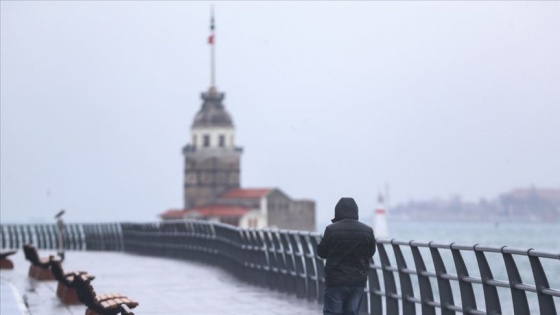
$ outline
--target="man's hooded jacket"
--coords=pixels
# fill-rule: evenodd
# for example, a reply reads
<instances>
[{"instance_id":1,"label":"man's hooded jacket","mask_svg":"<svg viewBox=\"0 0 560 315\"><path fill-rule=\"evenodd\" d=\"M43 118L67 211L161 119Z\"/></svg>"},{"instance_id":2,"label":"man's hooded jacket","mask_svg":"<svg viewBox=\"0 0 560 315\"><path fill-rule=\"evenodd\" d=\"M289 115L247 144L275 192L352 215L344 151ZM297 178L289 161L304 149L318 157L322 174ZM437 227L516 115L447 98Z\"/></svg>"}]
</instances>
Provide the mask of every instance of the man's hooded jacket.
<instances>
[{"instance_id":1,"label":"man's hooded jacket","mask_svg":"<svg viewBox=\"0 0 560 315\"><path fill-rule=\"evenodd\" d=\"M326 259L325 272L325 281L327 286L365 285L369 268L369 262L375 251L375 239L373 231L371 227L358 221L358 208L353 198L341 198L335 208L335 218L331 220L333 223L326 227L325 232L318 247L318 255L322 258Z\"/></svg>"}]
</instances>

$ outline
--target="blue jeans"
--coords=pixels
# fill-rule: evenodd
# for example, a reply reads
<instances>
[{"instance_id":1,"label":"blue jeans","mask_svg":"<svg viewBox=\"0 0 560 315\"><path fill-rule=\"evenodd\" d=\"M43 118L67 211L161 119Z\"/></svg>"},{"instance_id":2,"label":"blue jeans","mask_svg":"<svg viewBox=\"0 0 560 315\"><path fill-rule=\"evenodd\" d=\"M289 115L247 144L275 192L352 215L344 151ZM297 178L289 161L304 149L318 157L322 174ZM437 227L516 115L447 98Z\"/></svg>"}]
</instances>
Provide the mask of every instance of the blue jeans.
<instances>
[{"instance_id":1,"label":"blue jeans","mask_svg":"<svg viewBox=\"0 0 560 315\"><path fill-rule=\"evenodd\" d=\"M359 315L361 301L365 286L332 286L325 288L323 314L326 315Z\"/></svg>"}]
</instances>

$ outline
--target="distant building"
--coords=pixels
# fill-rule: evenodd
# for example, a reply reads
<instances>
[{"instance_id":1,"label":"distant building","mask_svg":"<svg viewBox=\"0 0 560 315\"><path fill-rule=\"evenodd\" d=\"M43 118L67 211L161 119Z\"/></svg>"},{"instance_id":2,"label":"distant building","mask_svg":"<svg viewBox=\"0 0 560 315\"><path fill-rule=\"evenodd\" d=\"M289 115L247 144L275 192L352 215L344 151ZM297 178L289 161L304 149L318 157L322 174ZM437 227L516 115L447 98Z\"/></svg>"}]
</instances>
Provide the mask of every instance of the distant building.
<instances>
[{"instance_id":1,"label":"distant building","mask_svg":"<svg viewBox=\"0 0 560 315\"><path fill-rule=\"evenodd\" d=\"M426 201L412 201L405 204L397 205L392 208L391 215L392 219L438 221L477 221L496 222L503 221L510 222L546 222L551 223L560 222L560 189L540 188L531 187L531 188L516 189L501 195L491 200L482 199L477 202L466 202L457 197L447 200L437 199Z\"/></svg>"},{"instance_id":2,"label":"distant building","mask_svg":"<svg viewBox=\"0 0 560 315\"><path fill-rule=\"evenodd\" d=\"M556 222L560 217L560 189L539 189L533 187L525 189L516 189L508 193L500 195L500 213L515 221L533 221Z\"/></svg>"},{"instance_id":3,"label":"distant building","mask_svg":"<svg viewBox=\"0 0 560 315\"><path fill-rule=\"evenodd\" d=\"M193 218L225 223L246 228L274 228L315 231L315 202L310 200L294 200L278 188L241 188L240 179L241 168L240 163L242 148L235 145L235 130L232 119L223 104L224 93L219 93L215 87L211 87L208 92L201 95L203 101L202 106L196 115L191 127L191 142L183 148L184 162L184 209L171 209L159 215L162 219L169 220Z\"/></svg>"}]
</instances>

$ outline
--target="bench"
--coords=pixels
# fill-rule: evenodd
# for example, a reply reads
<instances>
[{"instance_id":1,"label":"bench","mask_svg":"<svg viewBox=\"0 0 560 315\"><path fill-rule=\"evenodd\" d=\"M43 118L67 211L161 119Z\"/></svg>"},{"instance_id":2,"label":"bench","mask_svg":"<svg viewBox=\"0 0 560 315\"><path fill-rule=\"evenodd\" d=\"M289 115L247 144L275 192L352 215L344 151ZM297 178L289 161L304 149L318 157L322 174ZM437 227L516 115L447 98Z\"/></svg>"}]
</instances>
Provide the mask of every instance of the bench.
<instances>
[{"instance_id":1,"label":"bench","mask_svg":"<svg viewBox=\"0 0 560 315\"><path fill-rule=\"evenodd\" d=\"M78 298L74 285L74 280L75 274L86 274L91 281L95 277L91 275L87 275L87 272L83 271L64 272L60 260L54 259L52 255L49 263L51 272L55 278L58 282L56 294L64 304L81 304Z\"/></svg>"},{"instance_id":2,"label":"bench","mask_svg":"<svg viewBox=\"0 0 560 315\"><path fill-rule=\"evenodd\" d=\"M115 293L111 294L97 295L91 284L91 278L90 280L86 274L76 274L74 276L74 285L79 300L87 306L85 315L112 315L121 314L134 315L130 310L136 307L139 303L132 300L125 296Z\"/></svg>"},{"instance_id":3,"label":"bench","mask_svg":"<svg viewBox=\"0 0 560 315\"><path fill-rule=\"evenodd\" d=\"M16 250L11 250L7 251L1 251L0 254L0 269L13 269L14 267L13 262L9 259L7 257L16 253L18 251Z\"/></svg>"},{"instance_id":4,"label":"bench","mask_svg":"<svg viewBox=\"0 0 560 315\"><path fill-rule=\"evenodd\" d=\"M34 278L38 280L55 280L54 276L50 270L50 260L55 259L53 255L43 258L39 257L37 250L34 245L28 243L23 246L24 253L26 260L30 261L31 265L29 269L28 276Z\"/></svg>"}]
</instances>

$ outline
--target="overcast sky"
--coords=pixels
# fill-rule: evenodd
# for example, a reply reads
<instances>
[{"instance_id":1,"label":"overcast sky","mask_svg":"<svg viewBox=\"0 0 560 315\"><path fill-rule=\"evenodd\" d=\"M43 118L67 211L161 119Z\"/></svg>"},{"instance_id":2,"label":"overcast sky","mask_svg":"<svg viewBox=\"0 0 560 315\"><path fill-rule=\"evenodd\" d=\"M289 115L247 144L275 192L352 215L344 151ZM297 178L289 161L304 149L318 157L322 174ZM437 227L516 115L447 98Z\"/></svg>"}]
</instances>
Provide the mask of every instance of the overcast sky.
<instances>
[{"instance_id":1,"label":"overcast sky","mask_svg":"<svg viewBox=\"0 0 560 315\"><path fill-rule=\"evenodd\" d=\"M215 2L217 74L217 88L226 94L225 104L236 125L237 144L245 149L242 158L242 186L248 188L277 187L293 198L316 199L319 223L331 218L334 204L342 196L355 196L363 216L374 210L378 190L390 186L390 204L457 195L468 201L494 197L513 188L536 186L560 189L560 2L405 1L355 2ZM200 93L209 89L209 2L89 1L1 1L1 222L50 222L61 207L67 209L67 222L138 221L156 220L161 211L182 206L183 161L180 149L190 140L190 125L201 104Z\"/></svg>"}]
</instances>

